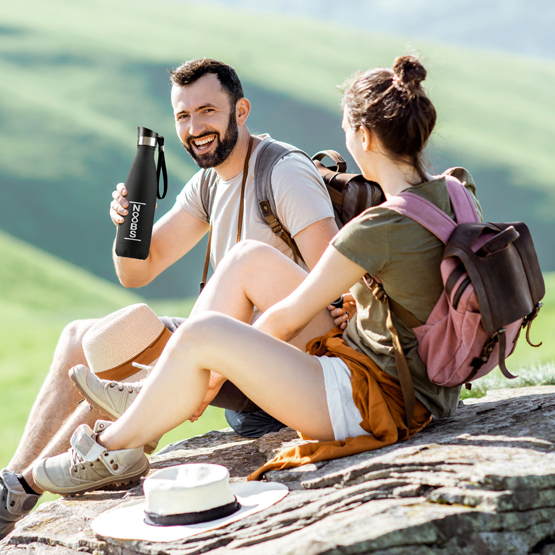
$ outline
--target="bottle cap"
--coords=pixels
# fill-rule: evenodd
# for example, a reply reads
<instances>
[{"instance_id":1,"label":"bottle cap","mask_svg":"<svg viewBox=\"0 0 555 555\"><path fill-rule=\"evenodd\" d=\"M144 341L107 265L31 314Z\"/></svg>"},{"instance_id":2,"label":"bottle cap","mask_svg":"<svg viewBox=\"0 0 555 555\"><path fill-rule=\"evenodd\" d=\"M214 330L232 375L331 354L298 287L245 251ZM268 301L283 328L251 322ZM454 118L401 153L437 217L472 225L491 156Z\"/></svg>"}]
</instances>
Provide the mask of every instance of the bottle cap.
<instances>
[{"instance_id":1,"label":"bottle cap","mask_svg":"<svg viewBox=\"0 0 555 555\"><path fill-rule=\"evenodd\" d=\"M157 133L147 128L139 127L138 130L138 146L142 146L146 145L147 146L156 147L158 135Z\"/></svg>"}]
</instances>

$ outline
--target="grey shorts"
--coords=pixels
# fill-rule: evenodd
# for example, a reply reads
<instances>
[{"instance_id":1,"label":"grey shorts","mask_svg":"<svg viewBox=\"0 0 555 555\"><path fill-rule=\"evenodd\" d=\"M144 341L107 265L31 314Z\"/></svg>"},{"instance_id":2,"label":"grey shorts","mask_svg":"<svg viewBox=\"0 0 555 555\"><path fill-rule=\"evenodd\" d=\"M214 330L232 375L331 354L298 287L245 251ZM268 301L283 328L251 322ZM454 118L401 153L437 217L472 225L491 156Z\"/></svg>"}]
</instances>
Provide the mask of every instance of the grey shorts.
<instances>
[{"instance_id":1,"label":"grey shorts","mask_svg":"<svg viewBox=\"0 0 555 555\"><path fill-rule=\"evenodd\" d=\"M227 409L239 412L253 412L261 409L245 395L231 382L227 380L211 403L210 405L220 408ZM159 318L173 334L177 329L186 319L186 318L164 316Z\"/></svg>"}]
</instances>

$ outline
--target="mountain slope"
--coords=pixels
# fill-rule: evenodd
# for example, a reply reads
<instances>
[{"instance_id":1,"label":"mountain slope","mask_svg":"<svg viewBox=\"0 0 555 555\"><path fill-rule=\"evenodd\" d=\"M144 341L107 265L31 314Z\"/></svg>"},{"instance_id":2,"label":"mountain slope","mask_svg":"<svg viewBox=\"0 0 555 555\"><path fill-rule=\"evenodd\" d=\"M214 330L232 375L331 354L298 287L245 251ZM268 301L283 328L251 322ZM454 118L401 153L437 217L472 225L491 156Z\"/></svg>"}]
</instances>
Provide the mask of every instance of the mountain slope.
<instances>
[{"instance_id":1,"label":"mountain slope","mask_svg":"<svg viewBox=\"0 0 555 555\"><path fill-rule=\"evenodd\" d=\"M104 315L124 306L142 301L140 297L133 293L103 280L78 267L59 259L0 231L0 303L3 315L2 324L7 324L6 312L10 312L12 317L16 311L24 314L31 313L37 316L54 315L61 317L65 314L78 314L83 317Z\"/></svg>"},{"instance_id":2,"label":"mountain slope","mask_svg":"<svg viewBox=\"0 0 555 555\"><path fill-rule=\"evenodd\" d=\"M249 127L295 144L311 153L326 147L346 152L341 131L337 85L357 69L390 64L395 56L416 47L422 54L429 70L428 89L439 110L439 122L431 147L431 158L438 171L453 165L465 165L474 175L488 220L523 220L530 224L544 270L555 270L555 253L548 241L554 234L555 191L551 178L552 147L555 142L555 114L550 106L555 83L555 64L420 40L363 31L313 20L225 8L217 4L160 0L155 4L146 0L111 2L99 0L93 5L62 0L24 0L3 7L0 53L2 124L0 128L0 228L106 278L115 280L109 253L115 232L107 213L114 184L124 180L134 155L137 125L151 127L166 137L170 187L169 198L159 203L161 214L170 208L173 198L195 169L174 136L166 69L194 56L208 56L226 60L237 68L253 106ZM196 295L204 255L202 245L140 293L154 298Z\"/></svg>"}]
</instances>

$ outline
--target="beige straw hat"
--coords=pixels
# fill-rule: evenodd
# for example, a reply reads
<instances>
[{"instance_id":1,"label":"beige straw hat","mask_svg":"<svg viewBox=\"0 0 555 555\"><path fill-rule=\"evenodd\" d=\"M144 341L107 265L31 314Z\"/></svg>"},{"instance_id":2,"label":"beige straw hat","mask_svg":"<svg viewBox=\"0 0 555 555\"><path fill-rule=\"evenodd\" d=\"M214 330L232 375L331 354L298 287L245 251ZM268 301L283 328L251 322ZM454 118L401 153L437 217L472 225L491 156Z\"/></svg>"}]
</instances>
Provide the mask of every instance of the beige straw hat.
<instances>
[{"instance_id":1,"label":"beige straw hat","mask_svg":"<svg viewBox=\"0 0 555 555\"><path fill-rule=\"evenodd\" d=\"M160 542L177 541L210 530L221 527L261 511L278 502L288 494L288 488L284 484L273 482L250 482L229 484L229 473L226 467L219 465L190 463L167 468L157 471L147 478L143 485L146 498L124 503L99 515L91 524L92 530L102 537Z\"/></svg>"},{"instance_id":2,"label":"beige straw hat","mask_svg":"<svg viewBox=\"0 0 555 555\"><path fill-rule=\"evenodd\" d=\"M149 366L159 357L172 334L150 308L145 303L139 303L119 310L98 321L84 335L82 343L89 369L102 379L123 381L131 377L135 380L140 378L147 373L132 366L133 362Z\"/></svg>"}]
</instances>

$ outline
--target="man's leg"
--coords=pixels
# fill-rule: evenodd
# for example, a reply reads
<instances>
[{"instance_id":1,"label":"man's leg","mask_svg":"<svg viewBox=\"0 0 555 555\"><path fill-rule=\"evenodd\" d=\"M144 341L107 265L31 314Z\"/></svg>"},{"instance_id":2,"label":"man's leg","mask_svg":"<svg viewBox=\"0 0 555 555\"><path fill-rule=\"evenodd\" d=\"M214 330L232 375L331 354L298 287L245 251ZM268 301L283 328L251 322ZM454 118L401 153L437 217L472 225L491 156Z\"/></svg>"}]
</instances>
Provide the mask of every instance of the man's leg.
<instances>
[{"instance_id":1,"label":"man's leg","mask_svg":"<svg viewBox=\"0 0 555 555\"><path fill-rule=\"evenodd\" d=\"M71 367L80 364L87 364L82 346L82 339L87 330L94 324L96 320L79 320L71 323L63 330L54 353L54 358L49 372L41 388L33 406L20 442L8 468L16 472L22 472L37 459L50 441L60 429L63 423L75 410L82 397L68 377L68 372ZM70 446L66 443L65 450Z\"/></svg>"},{"instance_id":2,"label":"man's leg","mask_svg":"<svg viewBox=\"0 0 555 555\"><path fill-rule=\"evenodd\" d=\"M7 468L1 471L0 480L0 539L11 532L18 520L30 512L35 505L41 492L34 482L31 470L33 463L41 456L50 456L66 451L70 446L69 440L74 429L81 423L94 423L101 415L95 411L90 411L88 403L83 403L76 409L81 398L68 376L68 370L74 365L86 362L82 346L82 339L87 330L94 324L96 320L83 320L71 323L63 331L58 341L50 370L41 388L33 406L17 450Z\"/></svg>"},{"instance_id":3,"label":"man's leg","mask_svg":"<svg viewBox=\"0 0 555 555\"><path fill-rule=\"evenodd\" d=\"M269 433L277 432L287 426L275 418L262 409L259 408L253 411L238 411L227 409L225 411L225 418L231 428L238 434L247 438L259 438Z\"/></svg>"}]
</instances>

